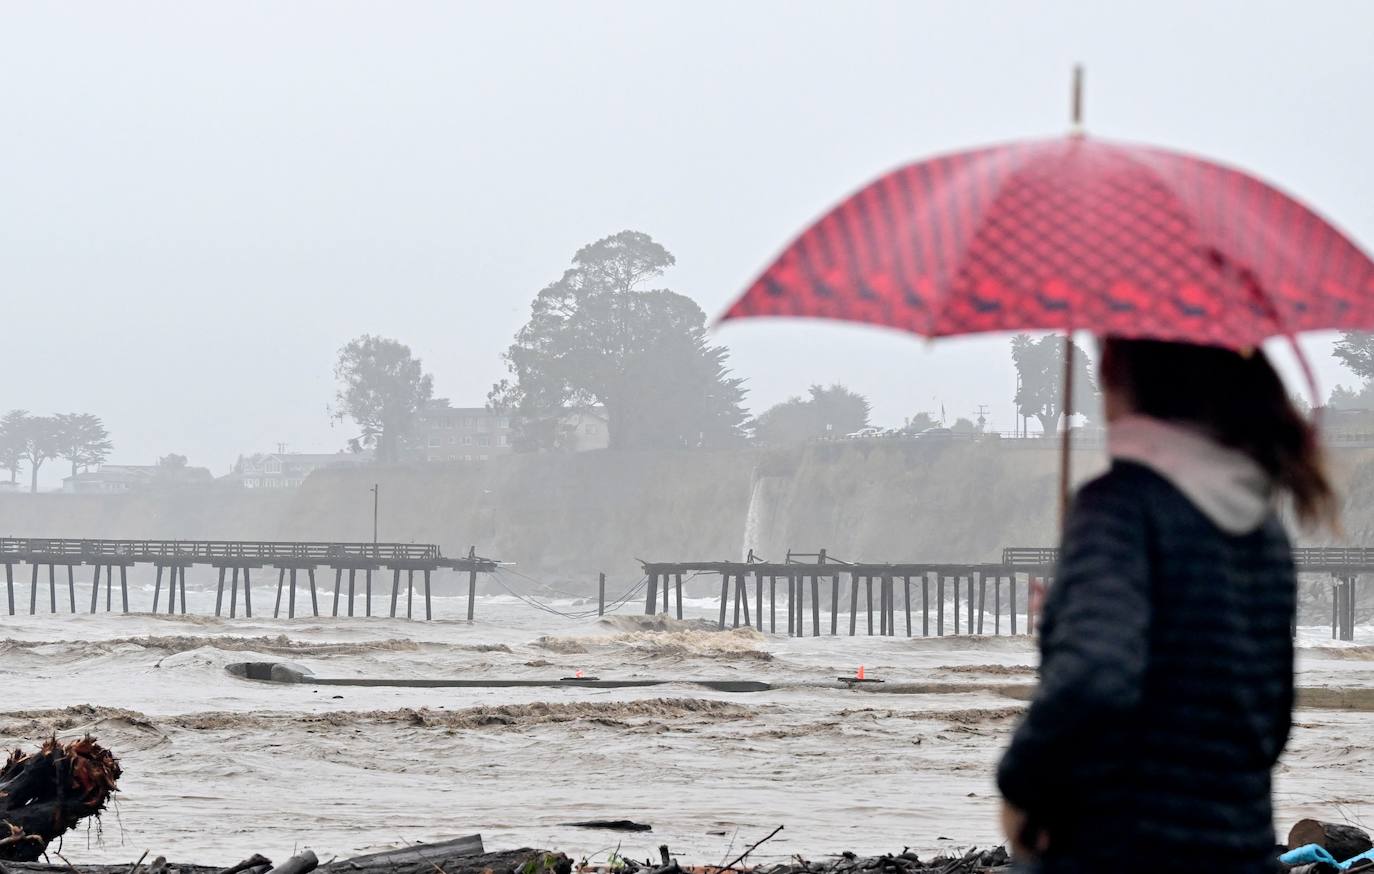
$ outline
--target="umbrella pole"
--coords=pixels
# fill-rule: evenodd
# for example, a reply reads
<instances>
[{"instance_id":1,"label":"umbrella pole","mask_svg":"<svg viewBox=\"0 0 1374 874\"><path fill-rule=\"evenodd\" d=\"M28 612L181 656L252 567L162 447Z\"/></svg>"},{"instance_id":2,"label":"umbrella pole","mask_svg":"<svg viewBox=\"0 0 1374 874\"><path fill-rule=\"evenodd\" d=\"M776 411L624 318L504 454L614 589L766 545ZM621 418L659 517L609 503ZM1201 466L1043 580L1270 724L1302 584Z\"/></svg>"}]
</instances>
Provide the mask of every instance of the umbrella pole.
<instances>
[{"instance_id":1,"label":"umbrella pole","mask_svg":"<svg viewBox=\"0 0 1374 874\"><path fill-rule=\"evenodd\" d=\"M1073 386L1075 349L1074 344L1074 332L1070 327L1065 335L1063 419L1064 425L1061 437L1061 463L1059 497L1059 528L1061 539L1065 531L1070 493L1071 471L1070 436L1073 407ZM1071 112L1072 134L1080 137L1083 133L1083 66L1079 64L1073 68Z\"/></svg>"},{"instance_id":2,"label":"umbrella pole","mask_svg":"<svg viewBox=\"0 0 1374 874\"><path fill-rule=\"evenodd\" d=\"M1066 334L1064 381L1062 411L1063 427L1061 434L1061 463L1059 493L1059 527L1061 538L1065 530L1070 492L1071 470L1070 434L1073 411L1073 393L1075 348L1073 341L1073 333L1070 329Z\"/></svg>"}]
</instances>

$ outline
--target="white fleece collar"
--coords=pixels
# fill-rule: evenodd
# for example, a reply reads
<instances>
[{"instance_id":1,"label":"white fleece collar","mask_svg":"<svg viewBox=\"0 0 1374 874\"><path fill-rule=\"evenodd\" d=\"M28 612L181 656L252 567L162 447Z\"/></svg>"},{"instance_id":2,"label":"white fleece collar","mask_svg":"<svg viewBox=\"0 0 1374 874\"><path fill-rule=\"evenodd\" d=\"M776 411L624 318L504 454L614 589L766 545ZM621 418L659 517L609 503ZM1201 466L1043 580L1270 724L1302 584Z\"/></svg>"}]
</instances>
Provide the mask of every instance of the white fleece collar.
<instances>
[{"instance_id":1,"label":"white fleece collar","mask_svg":"<svg viewBox=\"0 0 1374 874\"><path fill-rule=\"evenodd\" d=\"M1270 478L1259 464L1243 452L1221 445L1198 430L1145 416L1130 415L1108 425L1108 447L1111 458L1138 463L1151 469L1179 489L1204 515L1225 532L1236 535L1252 532L1261 525L1271 510L1273 490Z\"/></svg>"}]
</instances>

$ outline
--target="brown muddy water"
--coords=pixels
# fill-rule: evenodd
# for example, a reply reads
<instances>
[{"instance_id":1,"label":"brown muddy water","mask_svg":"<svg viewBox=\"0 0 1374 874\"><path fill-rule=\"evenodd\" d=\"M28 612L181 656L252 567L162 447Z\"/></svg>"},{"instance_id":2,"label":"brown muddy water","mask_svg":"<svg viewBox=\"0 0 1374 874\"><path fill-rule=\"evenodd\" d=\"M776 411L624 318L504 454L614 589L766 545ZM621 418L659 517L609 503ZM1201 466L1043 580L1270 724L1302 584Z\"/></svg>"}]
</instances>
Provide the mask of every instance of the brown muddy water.
<instances>
[{"instance_id":1,"label":"brown muddy water","mask_svg":"<svg viewBox=\"0 0 1374 874\"><path fill-rule=\"evenodd\" d=\"M282 855L307 846L327 857L480 831L490 847L538 846L602 858L619 844L627 855L656 858L659 843L696 862L722 861L783 823L787 829L767 846L769 857L916 850L924 854L996 843L997 802L992 770L1034 679L1035 650L1029 638L803 638L710 629L716 603L693 599L685 623L629 617L574 622L534 611L510 598L482 598L476 624L375 619L217 619L117 614L0 617L0 655L6 695L0 706L0 744L8 747L89 732L116 751L125 766L119 801L100 826L68 836L62 852L72 863L130 861L143 852L207 864L230 863L257 851ZM1374 720L1368 712L1303 709L1278 776L1278 821L1284 825L1306 814L1374 822L1365 776L1374 768ZM239 661L287 661L323 677L555 678L582 673L604 679L761 680L775 685L772 691L729 695L679 683L647 689L419 689L271 685L233 678L223 667ZM1374 687L1374 631L1361 627L1358 645L1333 644L1320 628L1301 631L1300 684L1322 687ZM560 825L593 817L651 822L653 832L620 836ZM883 694L839 685L860 666L887 683ZM459 599L438 598L435 615L461 615ZM204 613L214 593L191 592L192 605Z\"/></svg>"}]
</instances>

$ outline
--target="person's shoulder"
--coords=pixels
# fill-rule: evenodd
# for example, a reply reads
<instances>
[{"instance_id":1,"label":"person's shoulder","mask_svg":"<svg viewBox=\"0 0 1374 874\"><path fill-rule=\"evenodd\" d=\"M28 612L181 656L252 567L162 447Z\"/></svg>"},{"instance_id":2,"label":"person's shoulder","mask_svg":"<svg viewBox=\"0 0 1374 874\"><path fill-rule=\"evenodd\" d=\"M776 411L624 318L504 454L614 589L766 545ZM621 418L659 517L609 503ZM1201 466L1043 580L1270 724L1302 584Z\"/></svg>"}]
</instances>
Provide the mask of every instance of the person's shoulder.
<instances>
[{"instance_id":1,"label":"person's shoulder","mask_svg":"<svg viewBox=\"0 0 1374 874\"><path fill-rule=\"evenodd\" d=\"M1176 491L1166 479L1148 467L1134 462L1114 460L1109 470L1080 486L1075 499L1076 503L1092 506L1103 504L1113 504L1123 501L1131 503L1144 503L1159 496L1162 491Z\"/></svg>"}]
</instances>

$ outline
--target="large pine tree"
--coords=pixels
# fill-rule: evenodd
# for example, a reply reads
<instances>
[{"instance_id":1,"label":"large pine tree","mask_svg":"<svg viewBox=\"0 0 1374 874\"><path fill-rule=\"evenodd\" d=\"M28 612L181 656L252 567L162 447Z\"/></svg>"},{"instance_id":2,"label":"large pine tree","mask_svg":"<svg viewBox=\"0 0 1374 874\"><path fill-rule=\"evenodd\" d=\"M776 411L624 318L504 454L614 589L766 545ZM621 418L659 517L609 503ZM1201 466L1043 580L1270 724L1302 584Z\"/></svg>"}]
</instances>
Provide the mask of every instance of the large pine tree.
<instances>
[{"instance_id":1,"label":"large pine tree","mask_svg":"<svg viewBox=\"0 0 1374 874\"><path fill-rule=\"evenodd\" d=\"M676 262L672 255L644 232L624 231L583 247L574 255L571 268L534 298L529 322L519 331L505 358L513 378L496 385L490 397L493 406L513 410L517 449L558 448L561 424L572 409L604 407L611 449L719 446L742 440L744 420L742 380L729 375L726 348L708 343L705 314L693 300L672 291L645 287Z\"/></svg>"}]
</instances>

